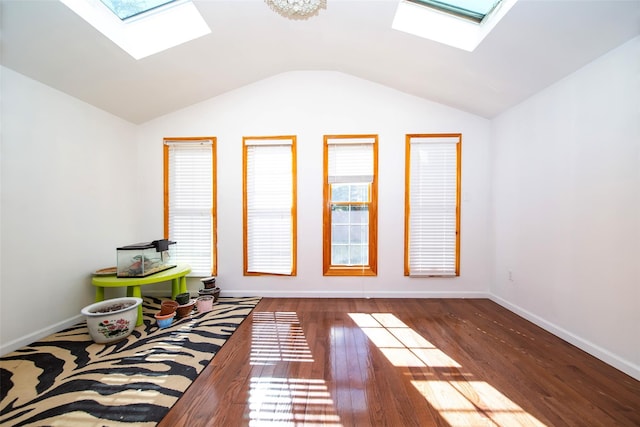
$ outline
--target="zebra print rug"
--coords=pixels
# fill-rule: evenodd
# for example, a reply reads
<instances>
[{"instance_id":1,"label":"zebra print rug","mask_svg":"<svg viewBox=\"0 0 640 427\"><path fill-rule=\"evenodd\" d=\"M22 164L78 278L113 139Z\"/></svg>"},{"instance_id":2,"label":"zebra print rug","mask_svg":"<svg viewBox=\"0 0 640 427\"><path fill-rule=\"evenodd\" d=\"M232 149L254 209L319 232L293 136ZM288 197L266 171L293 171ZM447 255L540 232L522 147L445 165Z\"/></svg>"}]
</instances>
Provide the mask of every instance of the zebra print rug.
<instances>
[{"instance_id":1,"label":"zebra print rug","mask_svg":"<svg viewBox=\"0 0 640 427\"><path fill-rule=\"evenodd\" d=\"M84 322L48 337L0 358L0 426L24 426L28 425L47 426L154 426L159 422L237 328L259 302L260 297L238 298L219 298L212 311L185 317L176 321L168 328L158 329L153 314L159 310L162 299L143 297L144 325L137 327L129 337L121 341L105 345L93 343Z\"/></svg>"}]
</instances>

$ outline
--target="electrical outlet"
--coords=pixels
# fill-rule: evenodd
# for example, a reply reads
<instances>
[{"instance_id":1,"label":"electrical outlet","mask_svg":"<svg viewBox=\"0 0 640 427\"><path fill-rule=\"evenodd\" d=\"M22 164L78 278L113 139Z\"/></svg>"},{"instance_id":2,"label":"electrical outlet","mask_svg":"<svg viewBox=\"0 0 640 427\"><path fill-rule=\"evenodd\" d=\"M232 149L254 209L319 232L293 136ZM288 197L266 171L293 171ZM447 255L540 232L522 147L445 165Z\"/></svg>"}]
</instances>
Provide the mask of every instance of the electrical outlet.
<instances>
[{"instance_id":1,"label":"electrical outlet","mask_svg":"<svg viewBox=\"0 0 640 427\"><path fill-rule=\"evenodd\" d=\"M513 273L511 270L508 270L508 279L510 282L514 282Z\"/></svg>"}]
</instances>

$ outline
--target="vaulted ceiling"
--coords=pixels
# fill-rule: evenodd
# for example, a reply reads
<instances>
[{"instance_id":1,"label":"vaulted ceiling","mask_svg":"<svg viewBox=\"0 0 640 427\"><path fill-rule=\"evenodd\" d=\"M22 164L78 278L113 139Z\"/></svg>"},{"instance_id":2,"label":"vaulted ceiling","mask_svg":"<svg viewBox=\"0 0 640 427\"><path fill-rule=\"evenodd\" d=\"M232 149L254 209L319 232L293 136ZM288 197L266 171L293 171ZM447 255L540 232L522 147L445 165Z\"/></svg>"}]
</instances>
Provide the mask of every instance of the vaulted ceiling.
<instances>
[{"instance_id":1,"label":"vaulted ceiling","mask_svg":"<svg viewBox=\"0 0 640 427\"><path fill-rule=\"evenodd\" d=\"M392 29L391 25L399 0L328 0L326 9L308 20L293 21L276 14L261 0L193 0L212 30L211 34L140 60L135 60L57 0L1 0L2 65L134 123L141 123L276 74L297 70L329 70L342 72L487 118L492 118L628 40L640 34L640 0L520 0L474 52L463 51Z\"/></svg>"}]
</instances>

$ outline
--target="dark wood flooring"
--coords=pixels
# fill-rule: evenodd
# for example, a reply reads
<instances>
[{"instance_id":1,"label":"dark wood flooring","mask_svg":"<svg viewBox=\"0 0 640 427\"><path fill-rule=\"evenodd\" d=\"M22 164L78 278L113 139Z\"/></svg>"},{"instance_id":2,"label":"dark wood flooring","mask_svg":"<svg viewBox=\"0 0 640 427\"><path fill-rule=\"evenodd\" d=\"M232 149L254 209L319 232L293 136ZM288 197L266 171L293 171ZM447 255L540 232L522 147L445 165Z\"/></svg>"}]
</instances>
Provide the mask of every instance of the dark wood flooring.
<instances>
[{"instance_id":1,"label":"dark wood flooring","mask_svg":"<svg viewBox=\"0 0 640 427\"><path fill-rule=\"evenodd\" d=\"M480 299L276 299L264 298L162 421L159 427L194 426L562 426L640 426L640 382L591 356L489 300Z\"/></svg>"}]
</instances>

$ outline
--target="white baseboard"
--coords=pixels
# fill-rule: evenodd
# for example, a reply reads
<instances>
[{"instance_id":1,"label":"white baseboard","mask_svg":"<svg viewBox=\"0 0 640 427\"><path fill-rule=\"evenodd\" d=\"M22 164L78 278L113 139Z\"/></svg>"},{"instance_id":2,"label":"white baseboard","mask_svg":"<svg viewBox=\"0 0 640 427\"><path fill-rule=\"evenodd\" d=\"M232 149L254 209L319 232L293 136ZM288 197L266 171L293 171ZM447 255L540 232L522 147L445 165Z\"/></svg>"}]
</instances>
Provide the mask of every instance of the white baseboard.
<instances>
[{"instance_id":1,"label":"white baseboard","mask_svg":"<svg viewBox=\"0 0 640 427\"><path fill-rule=\"evenodd\" d=\"M534 314L495 295L490 295L489 299L537 325L549 332L608 364L634 378L640 381L640 367L627 360L622 359L614 354L590 342Z\"/></svg>"},{"instance_id":2,"label":"white baseboard","mask_svg":"<svg viewBox=\"0 0 640 427\"><path fill-rule=\"evenodd\" d=\"M462 299L467 298L490 298L490 295L484 292L468 292L462 291L458 292L428 291L373 291L369 292L355 291L316 290L312 291L270 290L228 290L222 289L220 296L238 297L255 296L277 298L397 298L458 298ZM142 294L160 298L167 298L170 296L166 290L148 290ZM197 295L197 291L189 290L193 298Z\"/></svg>"},{"instance_id":3,"label":"white baseboard","mask_svg":"<svg viewBox=\"0 0 640 427\"><path fill-rule=\"evenodd\" d=\"M489 298L489 294L482 292L461 292L405 291L370 291L366 292L358 291L342 291L328 290L312 291L268 290L231 290L227 291L223 289L220 295L225 296L237 297L246 296L257 296L273 298L379 298L421 298L425 299L434 298Z\"/></svg>"},{"instance_id":4,"label":"white baseboard","mask_svg":"<svg viewBox=\"0 0 640 427\"><path fill-rule=\"evenodd\" d=\"M4 355L20 348L31 344L43 338L84 321L84 316L80 314L78 315L54 324L12 341L0 346L0 355Z\"/></svg>"}]
</instances>

